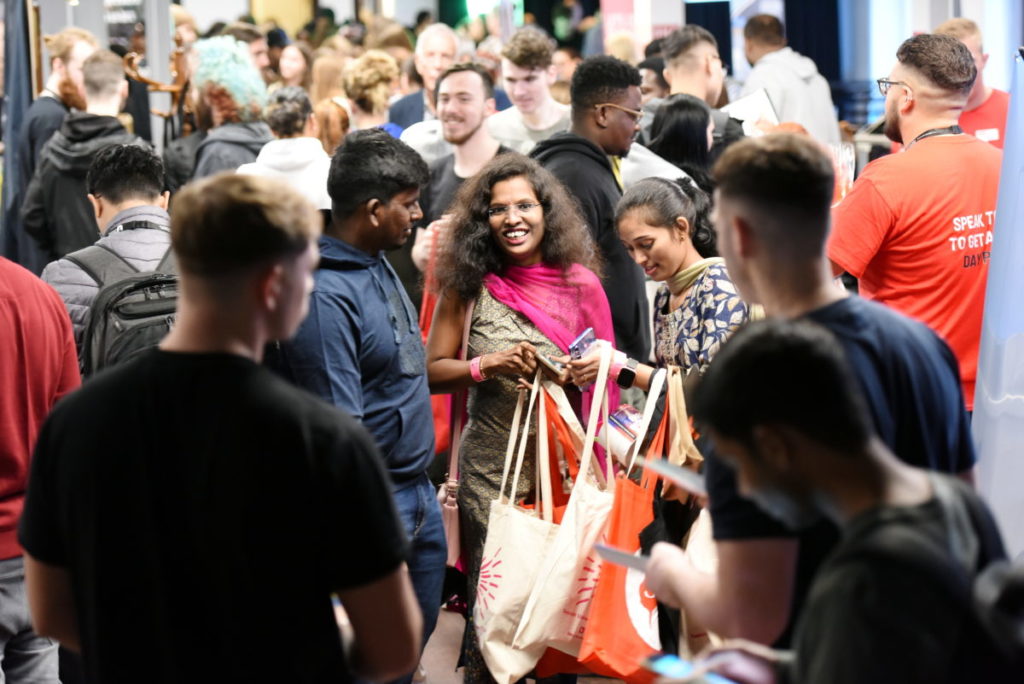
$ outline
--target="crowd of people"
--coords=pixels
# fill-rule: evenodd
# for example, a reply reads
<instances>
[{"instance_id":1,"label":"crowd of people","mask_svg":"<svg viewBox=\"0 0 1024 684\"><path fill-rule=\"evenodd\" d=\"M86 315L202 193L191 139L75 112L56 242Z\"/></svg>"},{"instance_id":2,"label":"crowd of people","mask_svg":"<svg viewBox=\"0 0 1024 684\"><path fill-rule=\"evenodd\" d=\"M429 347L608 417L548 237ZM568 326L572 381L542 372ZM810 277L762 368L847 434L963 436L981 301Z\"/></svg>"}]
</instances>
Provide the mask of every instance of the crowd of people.
<instances>
[{"instance_id":1,"label":"crowd of people","mask_svg":"<svg viewBox=\"0 0 1024 684\"><path fill-rule=\"evenodd\" d=\"M658 599L661 650L676 653L687 622L717 636L701 667L744 683L1011 681L1023 671L1021 651L1008 649L970 600L974 580L1006 557L995 522L973 487L972 411L1008 97L983 83L986 56L977 24L958 18L899 44L891 71L878 82L893 152L867 165L842 201L833 203L840 130L828 85L811 60L788 48L783 22L767 14L747 20L744 52L753 69L741 92L766 94L782 124L738 120L727 113L726 71L713 33L690 23L640 49L621 36L601 54L581 58L573 40L590 24L566 1L552 37L533 24L503 35L496 19L455 29L423 16L412 29L376 16L339 27L324 13L297 35L241 21L201 31L178 5L173 16L189 73L183 135L156 152L132 128L123 60L77 27L46 38L51 73L9 149L19 173L6 180L0 306L0 682L424 681L422 654L444 606L466 613L458 666L465 682L491 683L495 669L478 640L485 545L493 503L502 500L523 397L544 381L560 385L585 430L594 400L663 413L637 447L669 416L661 369L681 373L707 496L659 488L645 586ZM716 560L710 569L692 559L685 540L701 510L709 513ZM510 499L531 508L542 471L561 464L525 460ZM441 482L455 487L459 527L448 526L437 498ZM627 478L608 443L597 459ZM535 424L523 436L532 455L543 438ZM855 277L859 295L837 278Z\"/></svg>"}]
</instances>

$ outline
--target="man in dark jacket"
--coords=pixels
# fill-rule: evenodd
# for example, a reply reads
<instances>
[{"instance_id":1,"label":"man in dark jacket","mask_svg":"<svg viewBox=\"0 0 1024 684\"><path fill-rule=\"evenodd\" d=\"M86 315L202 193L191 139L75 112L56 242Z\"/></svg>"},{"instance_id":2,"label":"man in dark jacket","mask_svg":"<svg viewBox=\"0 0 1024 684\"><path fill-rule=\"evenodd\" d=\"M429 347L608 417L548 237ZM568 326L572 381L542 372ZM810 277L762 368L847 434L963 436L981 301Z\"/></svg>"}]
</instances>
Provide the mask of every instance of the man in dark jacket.
<instances>
[{"instance_id":1,"label":"man in dark jacket","mask_svg":"<svg viewBox=\"0 0 1024 684\"><path fill-rule=\"evenodd\" d=\"M2 253L38 275L47 262L46 255L42 254L36 241L26 236L19 217L25 192L33 176L44 146L62 124L70 108L85 109L82 67L84 62L97 48L95 39L89 32L77 27L70 27L44 38L50 57L51 72L42 91L28 109L14 142L8 142L7 150L12 156L12 168L18 171L4 180L4 224Z\"/></svg>"},{"instance_id":2,"label":"man in dark jacket","mask_svg":"<svg viewBox=\"0 0 1024 684\"><path fill-rule=\"evenodd\" d=\"M647 359L650 351L650 325L643 273L629 256L619 239L613 222L615 205L622 194L620 162L628 153L639 127L641 114L640 74L634 67L620 60L604 55L586 59L575 71L571 83L572 122L569 132L557 134L537 145L530 154L557 177L576 198L605 262L604 285L611 309L617 349L636 359Z\"/></svg>"},{"instance_id":3,"label":"man in dark jacket","mask_svg":"<svg viewBox=\"0 0 1024 684\"><path fill-rule=\"evenodd\" d=\"M349 135L332 160L327 188L332 200L333 222L319 240L320 258L307 316L292 339L267 357L269 363L298 385L351 414L369 430L378 445L390 475L394 500L411 546L406 563L423 616L423 643L425 647L438 617L447 552L440 508L426 471L434 456L433 422L426 371L426 359L416 312L383 252L400 247L409 239L414 223L423 217L418 204L420 189L428 180L428 167L413 149L379 129L364 129Z\"/></svg>"},{"instance_id":4,"label":"man in dark jacket","mask_svg":"<svg viewBox=\"0 0 1024 684\"><path fill-rule=\"evenodd\" d=\"M86 179L89 199L95 213L95 221L99 230L95 244L114 254L140 273L154 271L170 249L170 218L167 212L168 194L164 189L164 169L159 157L147 147L130 144L110 145L97 154L90 167ZM87 267L97 262L89 258L90 247L86 252L72 253L48 265L42 273L43 280L53 286L64 302L72 323L77 348L81 351L83 334L88 327L93 303L102 287L114 281L101 282Z\"/></svg>"},{"instance_id":5,"label":"man in dark jacket","mask_svg":"<svg viewBox=\"0 0 1024 684\"><path fill-rule=\"evenodd\" d=\"M93 157L102 149L112 144L142 142L127 131L116 117L128 91L121 59L111 51L101 50L92 54L82 66L87 108L85 112L73 111L43 149L39 164L28 188L21 212L24 229L38 244L51 261L96 242L96 224L93 208L87 197L85 177Z\"/></svg>"}]
</instances>

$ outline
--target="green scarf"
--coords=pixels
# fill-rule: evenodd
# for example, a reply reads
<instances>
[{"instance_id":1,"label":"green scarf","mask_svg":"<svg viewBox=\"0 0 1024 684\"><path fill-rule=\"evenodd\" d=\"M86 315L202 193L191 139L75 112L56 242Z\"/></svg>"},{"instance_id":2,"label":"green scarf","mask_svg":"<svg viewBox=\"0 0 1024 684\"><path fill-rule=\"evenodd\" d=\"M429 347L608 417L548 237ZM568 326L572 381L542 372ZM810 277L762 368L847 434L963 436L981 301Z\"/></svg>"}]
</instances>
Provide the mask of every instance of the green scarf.
<instances>
[{"instance_id":1,"label":"green scarf","mask_svg":"<svg viewBox=\"0 0 1024 684\"><path fill-rule=\"evenodd\" d=\"M704 272L711 266L724 263L724 259L720 257L714 257L701 260L690 266L678 272L667 280L668 287L673 296L677 296L689 289Z\"/></svg>"}]
</instances>

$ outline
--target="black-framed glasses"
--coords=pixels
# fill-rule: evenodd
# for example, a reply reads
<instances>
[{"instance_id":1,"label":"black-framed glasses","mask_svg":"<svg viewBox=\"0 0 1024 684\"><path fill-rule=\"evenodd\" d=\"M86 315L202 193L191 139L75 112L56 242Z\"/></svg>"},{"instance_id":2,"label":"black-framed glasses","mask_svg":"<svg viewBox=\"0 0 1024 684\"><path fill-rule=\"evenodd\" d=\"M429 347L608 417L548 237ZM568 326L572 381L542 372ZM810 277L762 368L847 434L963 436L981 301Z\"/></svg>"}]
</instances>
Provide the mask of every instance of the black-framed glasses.
<instances>
[{"instance_id":1,"label":"black-framed glasses","mask_svg":"<svg viewBox=\"0 0 1024 684\"><path fill-rule=\"evenodd\" d=\"M521 202L509 205L498 205L492 206L487 209L487 214L489 218L504 217L509 213L510 209L514 208L517 214L521 215L528 212L542 204L538 203Z\"/></svg>"},{"instance_id":2,"label":"black-framed glasses","mask_svg":"<svg viewBox=\"0 0 1024 684\"><path fill-rule=\"evenodd\" d=\"M892 86L899 85L909 89L909 84L903 81L897 81L885 78L880 78L876 80L880 94L884 97Z\"/></svg>"},{"instance_id":3,"label":"black-framed glasses","mask_svg":"<svg viewBox=\"0 0 1024 684\"><path fill-rule=\"evenodd\" d=\"M635 123L639 123L643 115L642 111L635 110L613 103L602 103L594 105L595 108L606 107L612 107L623 111L633 119Z\"/></svg>"}]
</instances>

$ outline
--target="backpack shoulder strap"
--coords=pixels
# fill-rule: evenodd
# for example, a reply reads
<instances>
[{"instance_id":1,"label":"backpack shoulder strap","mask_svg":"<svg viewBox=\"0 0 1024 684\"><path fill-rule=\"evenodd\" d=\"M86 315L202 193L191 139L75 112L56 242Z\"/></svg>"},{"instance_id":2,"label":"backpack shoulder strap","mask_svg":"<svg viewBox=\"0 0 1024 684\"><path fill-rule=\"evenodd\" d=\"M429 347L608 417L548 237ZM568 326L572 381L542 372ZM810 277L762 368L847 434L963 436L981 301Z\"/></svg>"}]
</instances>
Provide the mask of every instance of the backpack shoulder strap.
<instances>
[{"instance_id":1,"label":"backpack shoulder strap","mask_svg":"<svg viewBox=\"0 0 1024 684\"><path fill-rule=\"evenodd\" d=\"M102 245L93 245L67 255L64 257L81 268L95 281L100 288L109 283L118 281L137 274L138 270L114 251Z\"/></svg>"},{"instance_id":2,"label":"backpack shoulder strap","mask_svg":"<svg viewBox=\"0 0 1024 684\"><path fill-rule=\"evenodd\" d=\"M167 250L161 260L157 265L155 269L156 273L162 274L177 275L176 260L172 248L168 246Z\"/></svg>"}]
</instances>

